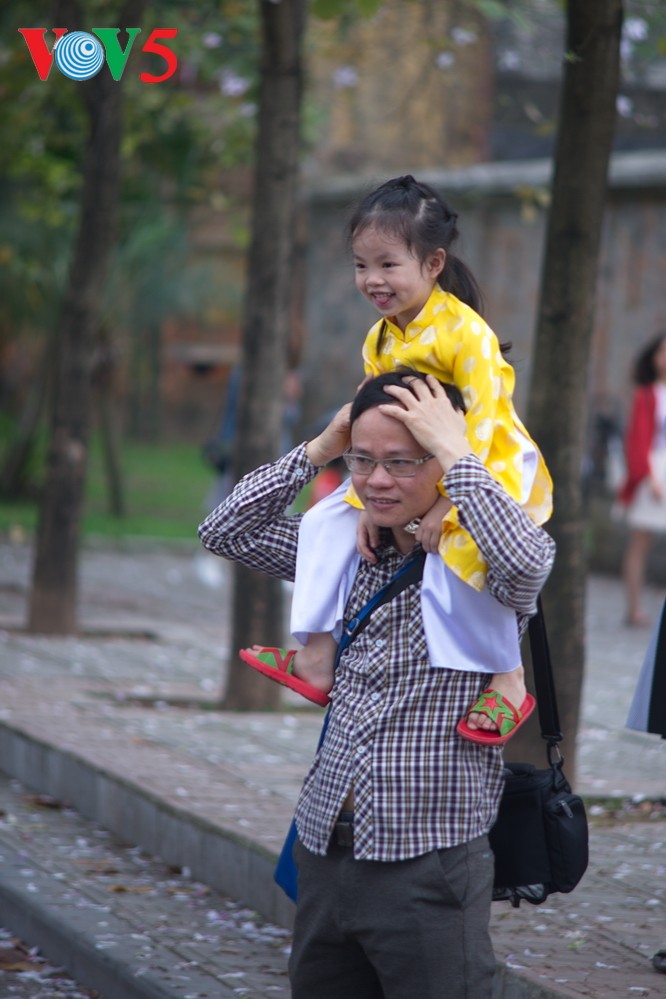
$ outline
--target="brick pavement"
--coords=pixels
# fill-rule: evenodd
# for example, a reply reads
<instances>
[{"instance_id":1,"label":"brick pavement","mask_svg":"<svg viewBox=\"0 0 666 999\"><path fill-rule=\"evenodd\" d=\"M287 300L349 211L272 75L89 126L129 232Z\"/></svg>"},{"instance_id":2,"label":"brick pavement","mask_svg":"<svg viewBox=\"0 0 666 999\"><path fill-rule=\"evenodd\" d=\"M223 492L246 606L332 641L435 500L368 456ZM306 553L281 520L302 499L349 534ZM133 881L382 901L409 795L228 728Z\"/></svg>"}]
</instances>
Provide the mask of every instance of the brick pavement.
<instances>
[{"instance_id":1,"label":"brick pavement","mask_svg":"<svg viewBox=\"0 0 666 999\"><path fill-rule=\"evenodd\" d=\"M69 802L104 828L147 850L214 890L238 898L277 925L289 926L291 907L272 886L272 866L321 725L321 712L300 709L298 700L287 694L282 713L239 715L168 706L173 697L201 700L218 690L227 646L228 577L219 564L188 550L86 550L82 560L81 616L85 635L77 638L45 638L22 634L29 561L25 547L0 545L0 673L0 759L3 770L25 784ZM496 999L555 996L605 997L663 994L666 980L650 969L649 955L666 938L664 881L666 830L663 808L623 808L614 820L597 804L590 870L573 895L552 897L544 906L513 910L500 902L493 906L493 936L500 967ZM621 628L621 593L616 580L596 578L590 582L588 605L588 655L579 743L578 790L600 799L663 798L666 759L663 741L622 728L648 634ZM186 997L189 988L172 983L157 995ZM270 985L253 983L247 995L274 995ZM164 964L173 967L181 960L168 945ZM652 590L648 605L655 615L662 595ZM119 992L104 993L104 999L129 996L126 981ZM149 907L159 897L159 893L141 899Z\"/></svg>"}]
</instances>

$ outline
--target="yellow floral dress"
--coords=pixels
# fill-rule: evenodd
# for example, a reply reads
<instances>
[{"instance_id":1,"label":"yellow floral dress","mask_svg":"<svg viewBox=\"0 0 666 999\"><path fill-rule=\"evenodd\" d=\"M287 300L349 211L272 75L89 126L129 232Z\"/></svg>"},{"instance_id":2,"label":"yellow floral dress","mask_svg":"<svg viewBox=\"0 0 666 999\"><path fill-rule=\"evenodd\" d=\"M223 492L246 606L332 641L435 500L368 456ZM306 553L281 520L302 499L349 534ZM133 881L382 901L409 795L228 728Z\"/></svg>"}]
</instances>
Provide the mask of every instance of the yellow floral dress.
<instances>
[{"instance_id":1,"label":"yellow floral dress","mask_svg":"<svg viewBox=\"0 0 666 999\"><path fill-rule=\"evenodd\" d=\"M542 455L515 412L512 399L515 381L514 370L502 355L496 335L476 312L453 295L436 286L422 310L403 331L389 319L378 321L368 333L362 350L366 374L376 375L402 367L411 367L445 381L451 381L461 390L467 409L467 436L471 447L490 472L519 503L522 499L524 450L521 446L521 435L532 447L536 456L536 469L530 493L522 506L537 524L545 522L552 513L552 481ZM439 552L445 563L461 578L477 590L483 589L487 564L469 534L459 526L455 507L444 519ZM344 499L355 506L363 506L351 487ZM377 350L380 331L384 322L386 326L381 352Z\"/></svg>"}]
</instances>

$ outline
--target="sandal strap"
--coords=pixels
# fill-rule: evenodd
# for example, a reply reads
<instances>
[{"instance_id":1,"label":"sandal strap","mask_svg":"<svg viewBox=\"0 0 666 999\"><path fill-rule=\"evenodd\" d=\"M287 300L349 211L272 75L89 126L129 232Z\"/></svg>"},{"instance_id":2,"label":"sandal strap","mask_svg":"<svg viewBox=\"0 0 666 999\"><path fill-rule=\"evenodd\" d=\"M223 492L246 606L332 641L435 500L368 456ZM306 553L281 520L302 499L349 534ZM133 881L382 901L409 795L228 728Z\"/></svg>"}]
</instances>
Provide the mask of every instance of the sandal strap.
<instances>
[{"instance_id":1,"label":"sandal strap","mask_svg":"<svg viewBox=\"0 0 666 999\"><path fill-rule=\"evenodd\" d=\"M297 650L272 647L264 647L262 651L256 654L256 657L268 666L274 666L278 671L289 674L293 673L293 660Z\"/></svg>"},{"instance_id":2,"label":"sandal strap","mask_svg":"<svg viewBox=\"0 0 666 999\"><path fill-rule=\"evenodd\" d=\"M520 711L506 698L493 689L488 689L481 694L469 713L476 713L483 714L492 720L497 727L500 735L506 735L519 722L522 716Z\"/></svg>"}]
</instances>

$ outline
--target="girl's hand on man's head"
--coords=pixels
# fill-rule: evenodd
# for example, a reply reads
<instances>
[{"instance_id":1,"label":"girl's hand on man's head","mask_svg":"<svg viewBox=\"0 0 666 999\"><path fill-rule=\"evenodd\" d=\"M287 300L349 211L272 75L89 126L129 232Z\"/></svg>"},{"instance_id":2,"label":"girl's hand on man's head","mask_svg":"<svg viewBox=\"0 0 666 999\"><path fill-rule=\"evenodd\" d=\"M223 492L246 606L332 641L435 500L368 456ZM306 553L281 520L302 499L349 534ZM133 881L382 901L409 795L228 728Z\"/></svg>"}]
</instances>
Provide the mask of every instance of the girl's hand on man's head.
<instances>
[{"instance_id":1,"label":"girl's hand on man's head","mask_svg":"<svg viewBox=\"0 0 666 999\"><path fill-rule=\"evenodd\" d=\"M396 398L403 406L399 407L389 404L378 407L384 414L401 421L423 448L436 456L445 473L461 457L472 452L466 437L467 428L464 414L454 408L441 384L430 374L425 380L418 378L405 378L405 387L392 385L386 386L385 391Z\"/></svg>"}]
</instances>

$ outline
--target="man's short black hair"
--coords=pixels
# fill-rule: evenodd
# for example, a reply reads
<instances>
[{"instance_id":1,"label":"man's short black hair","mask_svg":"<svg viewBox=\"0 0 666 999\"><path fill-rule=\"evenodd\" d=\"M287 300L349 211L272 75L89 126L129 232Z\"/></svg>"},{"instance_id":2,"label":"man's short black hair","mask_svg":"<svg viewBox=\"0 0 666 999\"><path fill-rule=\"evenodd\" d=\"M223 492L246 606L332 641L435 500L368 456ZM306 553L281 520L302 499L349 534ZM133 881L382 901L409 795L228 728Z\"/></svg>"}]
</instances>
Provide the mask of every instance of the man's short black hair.
<instances>
[{"instance_id":1,"label":"man's short black hair","mask_svg":"<svg viewBox=\"0 0 666 999\"><path fill-rule=\"evenodd\" d=\"M409 388L409 381L415 378L424 381L427 377L425 373L411 368L400 368L393 371L384 373L371 379L360 388L352 404L350 419L352 424L367 410L388 402L397 403L395 397L385 392L385 387L393 385ZM439 381L455 409L465 413L466 409L461 392L454 383Z\"/></svg>"}]
</instances>

